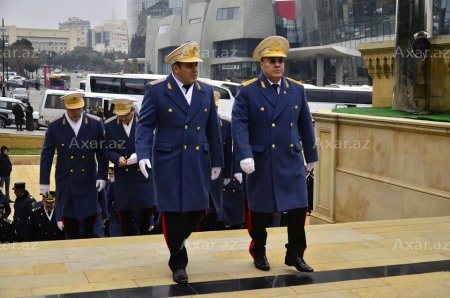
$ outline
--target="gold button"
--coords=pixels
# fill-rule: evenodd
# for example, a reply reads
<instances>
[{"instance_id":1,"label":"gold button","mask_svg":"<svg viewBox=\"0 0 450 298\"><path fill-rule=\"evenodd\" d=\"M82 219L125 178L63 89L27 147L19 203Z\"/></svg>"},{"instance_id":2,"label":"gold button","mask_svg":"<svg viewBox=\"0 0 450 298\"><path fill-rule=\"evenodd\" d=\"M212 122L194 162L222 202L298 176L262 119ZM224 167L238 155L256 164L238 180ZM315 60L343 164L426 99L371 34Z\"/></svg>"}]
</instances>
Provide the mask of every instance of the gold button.
<instances>
[{"instance_id":1,"label":"gold button","mask_svg":"<svg viewBox=\"0 0 450 298\"><path fill-rule=\"evenodd\" d=\"M137 170L138 171L140 171L139 167Z\"/></svg>"},{"instance_id":2,"label":"gold button","mask_svg":"<svg viewBox=\"0 0 450 298\"><path fill-rule=\"evenodd\" d=\"M126 168L126 172L130 171L128 170L130 169Z\"/></svg>"},{"instance_id":3,"label":"gold button","mask_svg":"<svg viewBox=\"0 0 450 298\"><path fill-rule=\"evenodd\" d=\"M168 111L169 113L173 112L172 108L169 108Z\"/></svg>"},{"instance_id":4,"label":"gold button","mask_svg":"<svg viewBox=\"0 0 450 298\"><path fill-rule=\"evenodd\" d=\"M199 125L197 128L197 132L198 131L201 129Z\"/></svg>"},{"instance_id":5,"label":"gold button","mask_svg":"<svg viewBox=\"0 0 450 298\"><path fill-rule=\"evenodd\" d=\"M274 144L272 144L272 149L275 149L276 147L276 145Z\"/></svg>"},{"instance_id":6,"label":"gold button","mask_svg":"<svg viewBox=\"0 0 450 298\"><path fill-rule=\"evenodd\" d=\"M64 147L64 144L61 144L62 147Z\"/></svg>"},{"instance_id":7,"label":"gold button","mask_svg":"<svg viewBox=\"0 0 450 298\"><path fill-rule=\"evenodd\" d=\"M294 109L298 109L298 105L296 105L295 104Z\"/></svg>"},{"instance_id":8,"label":"gold button","mask_svg":"<svg viewBox=\"0 0 450 298\"><path fill-rule=\"evenodd\" d=\"M73 154L72 156L70 156L71 159L75 159L74 158Z\"/></svg>"},{"instance_id":9,"label":"gold button","mask_svg":"<svg viewBox=\"0 0 450 298\"><path fill-rule=\"evenodd\" d=\"M74 170L72 169L70 169L71 174Z\"/></svg>"},{"instance_id":10,"label":"gold button","mask_svg":"<svg viewBox=\"0 0 450 298\"><path fill-rule=\"evenodd\" d=\"M182 146L185 148L183 149L187 149L187 145Z\"/></svg>"},{"instance_id":11,"label":"gold button","mask_svg":"<svg viewBox=\"0 0 450 298\"><path fill-rule=\"evenodd\" d=\"M261 112L264 112L265 110L264 106L263 108L262 106L260 109Z\"/></svg>"},{"instance_id":12,"label":"gold button","mask_svg":"<svg viewBox=\"0 0 450 298\"><path fill-rule=\"evenodd\" d=\"M294 125L294 123L290 123L290 127L293 127Z\"/></svg>"},{"instance_id":13,"label":"gold button","mask_svg":"<svg viewBox=\"0 0 450 298\"><path fill-rule=\"evenodd\" d=\"M209 111L208 110L206 107L204 110L205 113Z\"/></svg>"},{"instance_id":14,"label":"gold button","mask_svg":"<svg viewBox=\"0 0 450 298\"><path fill-rule=\"evenodd\" d=\"M83 172L86 170L82 169L82 173Z\"/></svg>"},{"instance_id":15,"label":"gold button","mask_svg":"<svg viewBox=\"0 0 450 298\"><path fill-rule=\"evenodd\" d=\"M290 148L293 148L294 146L294 144L290 144Z\"/></svg>"},{"instance_id":16,"label":"gold button","mask_svg":"<svg viewBox=\"0 0 450 298\"><path fill-rule=\"evenodd\" d=\"M195 150L199 151L197 150L200 150L200 148L201 147L197 146L196 145Z\"/></svg>"},{"instance_id":17,"label":"gold button","mask_svg":"<svg viewBox=\"0 0 450 298\"><path fill-rule=\"evenodd\" d=\"M276 124L274 123L272 123L272 127L275 128L276 126Z\"/></svg>"},{"instance_id":18,"label":"gold button","mask_svg":"<svg viewBox=\"0 0 450 298\"><path fill-rule=\"evenodd\" d=\"M233 189L232 192L235 192L237 190Z\"/></svg>"},{"instance_id":19,"label":"gold button","mask_svg":"<svg viewBox=\"0 0 450 298\"><path fill-rule=\"evenodd\" d=\"M188 129L188 125L185 125L184 128L187 129Z\"/></svg>"}]
</instances>

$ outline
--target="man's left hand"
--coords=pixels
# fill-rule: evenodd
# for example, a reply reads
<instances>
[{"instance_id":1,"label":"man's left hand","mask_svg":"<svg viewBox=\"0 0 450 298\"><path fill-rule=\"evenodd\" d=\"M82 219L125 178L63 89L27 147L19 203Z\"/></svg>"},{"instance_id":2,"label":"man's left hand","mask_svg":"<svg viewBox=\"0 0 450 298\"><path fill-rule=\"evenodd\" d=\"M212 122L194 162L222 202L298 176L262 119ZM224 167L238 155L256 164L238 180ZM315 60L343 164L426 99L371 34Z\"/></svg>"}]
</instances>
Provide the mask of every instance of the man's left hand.
<instances>
[{"instance_id":1,"label":"man's left hand","mask_svg":"<svg viewBox=\"0 0 450 298\"><path fill-rule=\"evenodd\" d=\"M219 167L213 167L211 171L211 180L215 180L219 177L221 170L221 168Z\"/></svg>"},{"instance_id":2,"label":"man's left hand","mask_svg":"<svg viewBox=\"0 0 450 298\"><path fill-rule=\"evenodd\" d=\"M100 179L96 181L96 187L99 193L106 185L106 181L104 180L100 180Z\"/></svg>"},{"instance_id":3,"label":"man's left hand","mask_svg":"<svg viewBox=\"0 0 450 298\"><path fill-rule=\"evenodd\" d=\"M313 171L317 163L318 162L310 162L312 163L307 163L306 167L306 171L309 172Z\"/></svg>"},{"instance_id":4,"label":"man's left hand","mask_svg":"<svg viewBox=\"0 0 450 298\"><path fill-rule=\"evenodd\" d=\"M126 160L126 164L129 165L131 165L137 163L137 157L136 153L134 153Z\"/></svg>"}]
</instances>

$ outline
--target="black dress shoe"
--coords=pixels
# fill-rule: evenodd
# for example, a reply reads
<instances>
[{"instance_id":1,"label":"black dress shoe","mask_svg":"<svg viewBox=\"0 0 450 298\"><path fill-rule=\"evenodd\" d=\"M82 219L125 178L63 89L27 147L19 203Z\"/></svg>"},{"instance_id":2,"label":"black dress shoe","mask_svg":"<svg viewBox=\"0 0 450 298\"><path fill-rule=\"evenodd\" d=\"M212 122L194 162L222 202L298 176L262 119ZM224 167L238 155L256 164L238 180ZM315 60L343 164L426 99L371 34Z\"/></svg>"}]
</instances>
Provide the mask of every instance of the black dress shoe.
<instances>
[{"instance_id":1,"label":"black dress shoe","mask_svg":"<svg viewBox=\"0 0 450 298\"><path fill-rule=\"evenodd\" d=\"M270 269L270 265L267 259L266 255L261 256L257 257L254 260L254 264L256 268L261 270L264 271L269 271Z\"/></svg>"},{"instance_id":2,"label":"black dress shoe","mask_svg":"<svg viewBox=\"0 0 450 298\"><path fill-rule=\"evenodd\" d=\"M303 272L312 272L314 271L312 267L311 267L301 258L297 256L293 257L294 256L286 256L285 259L285 264L289 266L294 266L298 271Z\"/></svg>"},{"instance_id":3,"label":"black dress shoe","mask_svg":"<svg viewBox=\"0 0 450 298\"><path fill-rule=\"evenodd\" d=\"M188 277L186 272L185 269L179 269L173 272L173 281L179 284L184 285L188 283Z\"/></svg>"}]
</instances>

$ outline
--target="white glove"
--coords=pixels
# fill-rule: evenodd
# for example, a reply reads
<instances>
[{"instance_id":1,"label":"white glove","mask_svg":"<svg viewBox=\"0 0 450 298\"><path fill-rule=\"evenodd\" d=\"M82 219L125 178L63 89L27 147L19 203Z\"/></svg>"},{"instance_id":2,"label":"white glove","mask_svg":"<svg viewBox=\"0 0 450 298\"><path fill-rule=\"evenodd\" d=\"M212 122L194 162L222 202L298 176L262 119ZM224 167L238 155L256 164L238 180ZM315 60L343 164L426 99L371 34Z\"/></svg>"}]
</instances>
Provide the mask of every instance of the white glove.
<instances>
[{"instance_id":1,"label":"white glove","mask_svg":"<svg viewBox=\"0 0 450 298\"><path fill-rule=\"evenodd\" d=\"M64 225L62 221L58 221L57 224L58 228L62 231L64 229Z\"/></svg>"},{"instance_id":2,"label":"white glove","mask_svg":"<svg viewBox=\"0 0 450 298\"><path fill-rule=\"evenodd\" d=\"M234 176L235 179L241 184L242 184L242 173L235 173Z\"/></svg>"},{"instance_id":3,"label":"white glove","mask_svg":"<svg viewBox=\"0 0 450 298\"><path fill-rule=\"evenodd\" d=\"M231 180L230 178L224 178L223 185L225 186L229 184Z\"/></svg>"},{"instance_id":4,"label":"white glove","mask_svg":"<svg viewBox=\"0 0 450 298\"><path fill-rule=\"evenodd\" d=\"M307 163L306 167L306 171L309 172L313 171L317 163L318 162L310 162L312 163Z\"/></svg>"},{"instance_id":5,"label":"white glove","mask_svg":"<svg viewBox=\"0 0 450 298\"><path fill-rule=\"evenodd\" d=\"M255 167L254 160L253 158L248 158L241 160L240 163L241 168L246 174L250 174L255 171Z\"/></svg>"},{"instance_id":6,"label":"white glove","mask_svg":"<svg viewBox=\"0 0 450 298\"><path fill-rule=\"evenodd\" d=\"M133 153L127 160L127 162L126 160L127 165L131 165L137 163L137 157L136 153Z\"/></svg>"},{"instance_id":7,"label":"white glove","mask_svg":"<svg viewBox=\"0 0 450 298\"><path fill-rule=\"evenodd\" d=\"M221 167L213 167L211 170L211 180L216 180L219 176L221 171Z\"/></svg>"},{"instance_id":8,"label":"white glove","mask_svg":"<svg viewBox=\"0 0 450 298\"><path fill-rule=\"evenodd\" d=\"M106 181L104 180L100 180L100 179L96 181L96 187L99 193L106 185Z\"/></svg>"},{"instance_id":9,"label":"white glove","mask_svg":"<svg viewBox=\"0 0 450 298\"><path fill-rule=\"evenodd\" d=\"M149 159L141 159L139 162L139 167L141 171L145 178L148 178L149 175L146 168L147 166L150 170L151 168L151 164Z\"/></svg>"},{"instance_id":10,"label":"white glove","mask_svg":"<svg viewBox=\"0 0 450 298\"><path fill-rule=\"evenodd\" d=\"M46 196L48 195L50 190L50 186L48 185L42 185L41 183L40 188L40 194L44 195L42 196Z\"/></svg>"}]
</instances>

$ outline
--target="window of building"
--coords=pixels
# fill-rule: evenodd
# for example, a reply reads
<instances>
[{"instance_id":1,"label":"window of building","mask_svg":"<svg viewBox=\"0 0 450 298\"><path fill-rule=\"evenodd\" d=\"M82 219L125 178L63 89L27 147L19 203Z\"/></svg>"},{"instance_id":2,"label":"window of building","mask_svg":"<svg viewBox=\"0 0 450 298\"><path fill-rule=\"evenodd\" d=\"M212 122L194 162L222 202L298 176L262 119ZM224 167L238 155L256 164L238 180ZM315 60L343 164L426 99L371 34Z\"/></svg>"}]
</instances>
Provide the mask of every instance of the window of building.
<instances>
[{"instance_id":1,"label":"window of building","mask_svg":"<svg viewBox=\"0 0 450 298\"><path fill-rule=\"evenodd\" d=\"M201 23L201 18L193 18L195 19L190 19L189 22L189 24L197 24Z\"/></svg>"},{"instance_id":2,"label":"window of building","mask_svg":"<svg viewBox=\"0 0 450 298\"><path fill-rule=\"evenodd\" d=\"M218 8L217 13L216 20L225 20L238 19L239 17L239 7L231 7L227 8Z\"/></svg>"},{"instance_id":3,"label":"window of building","mask_svg":"<svg viewBox=\"0 0 450 298\"><path fill-rule=\"evenodd\" d=\"M171 24L165 24L167 25L163 25L159 26L158 31L158 35L160 35L167 34L171 32Z\"/></svg>"},{"instance_id":4,"label":"window of building","mask_svg":"<svg viewBox=\"0 0 450 298\"><path fill-rule=\"evenodd\" d=\"M246 57L252 57L254 50L258 44L262 39L237 39L235 40L229 40L217 42L213 43L214 51L214 56L217 58Z\"/></svg>"}]
</instances>

